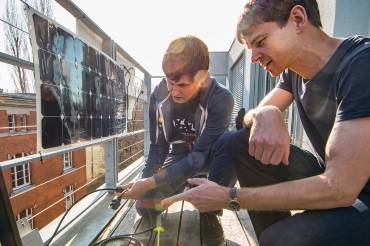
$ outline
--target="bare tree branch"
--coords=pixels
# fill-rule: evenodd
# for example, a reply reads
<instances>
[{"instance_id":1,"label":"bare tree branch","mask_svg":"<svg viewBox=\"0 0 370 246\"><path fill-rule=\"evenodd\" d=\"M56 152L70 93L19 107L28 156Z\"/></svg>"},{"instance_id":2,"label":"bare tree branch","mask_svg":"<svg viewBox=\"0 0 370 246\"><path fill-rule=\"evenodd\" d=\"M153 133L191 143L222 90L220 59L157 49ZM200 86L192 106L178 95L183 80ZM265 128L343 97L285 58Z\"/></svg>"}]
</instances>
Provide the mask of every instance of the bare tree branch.
<instances>
[{"instance_id":1,"label":"bare tree branch","mask_svg":"<svg viewBox=\"0 0 370 246\"><path fill-rule=\"evenodd\" d=\"M20 30L27 30L25 11L23 10L23 6L20 5L18 1L10 0L6 0L6 8L5 17L6 21L19 28L19 30L9 25L4 25L5 37L5 46L6 50L9 54L21 59L30 60L31 48L29 40L29 36ZM30 88L32 88L29 83L34 79L29 76L24 68L18 67L12 67L10 72L12 81L16 92L25 93L30 92ZM50 0L33 0L33 4L30 4L30 1L25 1L48 17L53 17L53 8L52 4Z\"/></svg>"},{"instance_id":2,"label":"bare tree branch","mask_svg":"<svg viewBox=\"0 0 370 246\"><path fill-rule=\"evenodd\" d=\"M53 6L51 1L49 0L34 0L34 4L35 8L46 16L53 18Z\"/></svg>"}]
</instances>

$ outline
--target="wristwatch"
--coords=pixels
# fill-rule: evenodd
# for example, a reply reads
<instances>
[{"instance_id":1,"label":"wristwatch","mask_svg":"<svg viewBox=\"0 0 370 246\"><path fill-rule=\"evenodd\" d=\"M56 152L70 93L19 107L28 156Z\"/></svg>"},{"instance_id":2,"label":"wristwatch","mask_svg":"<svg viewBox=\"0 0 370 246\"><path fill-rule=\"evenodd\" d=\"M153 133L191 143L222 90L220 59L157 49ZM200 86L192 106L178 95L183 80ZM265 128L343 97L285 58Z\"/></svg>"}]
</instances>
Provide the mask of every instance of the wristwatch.
<instances>
[{"instance_id":1,"label":"wristwatch","mask_svg":"<svg viewBox=\"0 0 370 246\"><path fill-rule=\"evenodd\" d=\"M228 209L234 211L239 211L240 209L240 204L237 198L237 189L238 188L234 187L229 190L229 194Z\"/></svg>"}]
</instances>

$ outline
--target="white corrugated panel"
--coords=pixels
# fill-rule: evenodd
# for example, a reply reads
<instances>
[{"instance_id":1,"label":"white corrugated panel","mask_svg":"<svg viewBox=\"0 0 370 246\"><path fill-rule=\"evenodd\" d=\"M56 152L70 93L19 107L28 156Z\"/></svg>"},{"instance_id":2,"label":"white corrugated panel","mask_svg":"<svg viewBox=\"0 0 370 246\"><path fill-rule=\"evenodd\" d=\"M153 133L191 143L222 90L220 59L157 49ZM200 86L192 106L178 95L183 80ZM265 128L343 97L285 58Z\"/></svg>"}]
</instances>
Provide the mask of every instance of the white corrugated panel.
<instances>
[{"instance_id":1,"label":"white corrugated panel","mask_svg":"<svg viewBox=\"0 0 370 246\"><path fill-rule=\"evenodd\" d=\"M234 99L234 106L232 114L231 123L231 127L235 126L235 119L239 110L243 107L243 102L244 80L244 67L245 59L244 54L243 54L234 65L231 69L231 80L230 89L233 95Z\"/></svg>"}]
</instances>

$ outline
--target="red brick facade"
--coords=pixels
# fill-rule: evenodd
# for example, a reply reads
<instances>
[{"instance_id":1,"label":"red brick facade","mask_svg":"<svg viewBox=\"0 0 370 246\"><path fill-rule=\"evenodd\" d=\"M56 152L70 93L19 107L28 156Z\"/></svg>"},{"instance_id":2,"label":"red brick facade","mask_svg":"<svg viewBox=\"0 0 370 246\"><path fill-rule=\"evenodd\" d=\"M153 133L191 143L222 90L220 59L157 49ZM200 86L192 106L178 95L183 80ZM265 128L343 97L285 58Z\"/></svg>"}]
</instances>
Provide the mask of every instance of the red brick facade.
<instances>
[{"instance_id":1,"label":"red brick facade","mask_svg":"<svg viewBox=\"0 0 370 246\"><path fill-rule=\"evenodd\" d=\"M64 191L67 186L73 185L75 191L86 184L86 170L85 166L86 160L85 150L79 150L72 153L72 168L64 170L63 159L63 155L43 159L43 161L36 161L29 164L30 180L30 184L14 190L12 182L11 168L5 169L4 174L5 181L9 195L13 210L14 216L26 209L32 209L33 218L33 227L40 229L49 223L65 211ZM25 101L21 96L14 98L0 95L0 162L10 159L17 154L24 153L27 155L36 153L36 118L35 99L29 99ZM15 132L9 132L8 114L15 114ZM86 193L86 188L82 188L74 194L74 200L76 201ZM21 126L22 118L23 113L27 115L26 123L28 127L26 129Z\"/></svg>"},{"instance_id":2,"label":"red brick facade","mask_svg":"<svg viewBox=\"0 0 370 246\"><path fill-rule=\"evenodd\" d=\"M103 175L99 174L99 178L91 177L88 181L86 167L87 159L85 149L72 152L72 158L73 164L72 168L64 170L63 159L63 155L47 158L43 158L43 161L35 161L29 164L30 184L24 185L17 189L13 188L11 168L5 169L4 174L6 186L15 216L26 209L32 209L33 221L34 228L41 229L52 221L64 212L66 208L66 204L64 198L64 194L66 187L73 185L75 193L74 196L74 201L78 201L81 197L89 191L95 190L99 186L104 183L104 164L100 167L95 162L90 164L89 168L101 168ZM37 153L35 96L26 99L21 95L13 96L5 94L0 94L0 162L7 160L20 153L27 155ZM143 155L144 143L144 133L120 139L118 152L119 156L119 164L118 169L122 170ZM141 101L136 101L134 107L132 118L128 122L128 132L140 130L144 128L143 114L144 105ZM15 115L15 131L9 131L8 115ZM27 127L21 127L22 115L27 115L26 123ZM92 181L88 186L83 186L88 182ZM97 159L96 155L93 159Z\"/></svg>"}]
</instances>

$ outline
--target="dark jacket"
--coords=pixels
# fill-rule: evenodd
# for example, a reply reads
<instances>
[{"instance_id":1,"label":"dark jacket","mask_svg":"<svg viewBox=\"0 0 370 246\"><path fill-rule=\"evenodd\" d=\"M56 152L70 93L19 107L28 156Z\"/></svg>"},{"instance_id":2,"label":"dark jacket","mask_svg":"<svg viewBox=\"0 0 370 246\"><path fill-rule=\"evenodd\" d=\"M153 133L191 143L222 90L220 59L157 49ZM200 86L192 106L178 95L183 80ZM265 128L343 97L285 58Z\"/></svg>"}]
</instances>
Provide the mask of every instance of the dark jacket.
<instances>
[{"instance_id":1,"label":"dark jacket","mask_svg":"<svg viewBox=\"0 0 370 246\"><path fill-rule=\"evenodd\" d=\"M244 122L245 110L246 109L242 108L238 111L237 117L235 119L235 126L237 130L238 130L242 129L244 125L243 120Z\"/></svg>"},{"instance_id":2,"label":"dark jacket","mask_svg":"<svg viewBox=\"0 0 370 246\"><path fill-rule=\"evenodd\" d=\"M210 153L211 148L218 138L228 128L234 103L232 95L228 90L220 86L215 79L210 78L204 84L199 93L199 107L196 109L194 121L196 138L193 148L186 157L166 168L166 174L163 177L155 176L158 185L165 184L174 184L184 183L187 178L191 177L200 171L205 165ZM162 80L159 85L155 88L150 98L149 114L150 126L150 138L151 142L150 146L149 155L143 173L143 177L150 177L158 167L162 166L168 154L170 144L177 144L180 142L172 143L169 141L173 128L171 114L172 100L170 100L170 95L168 91L166 81Z\"/></svg>"}]
</instances>

